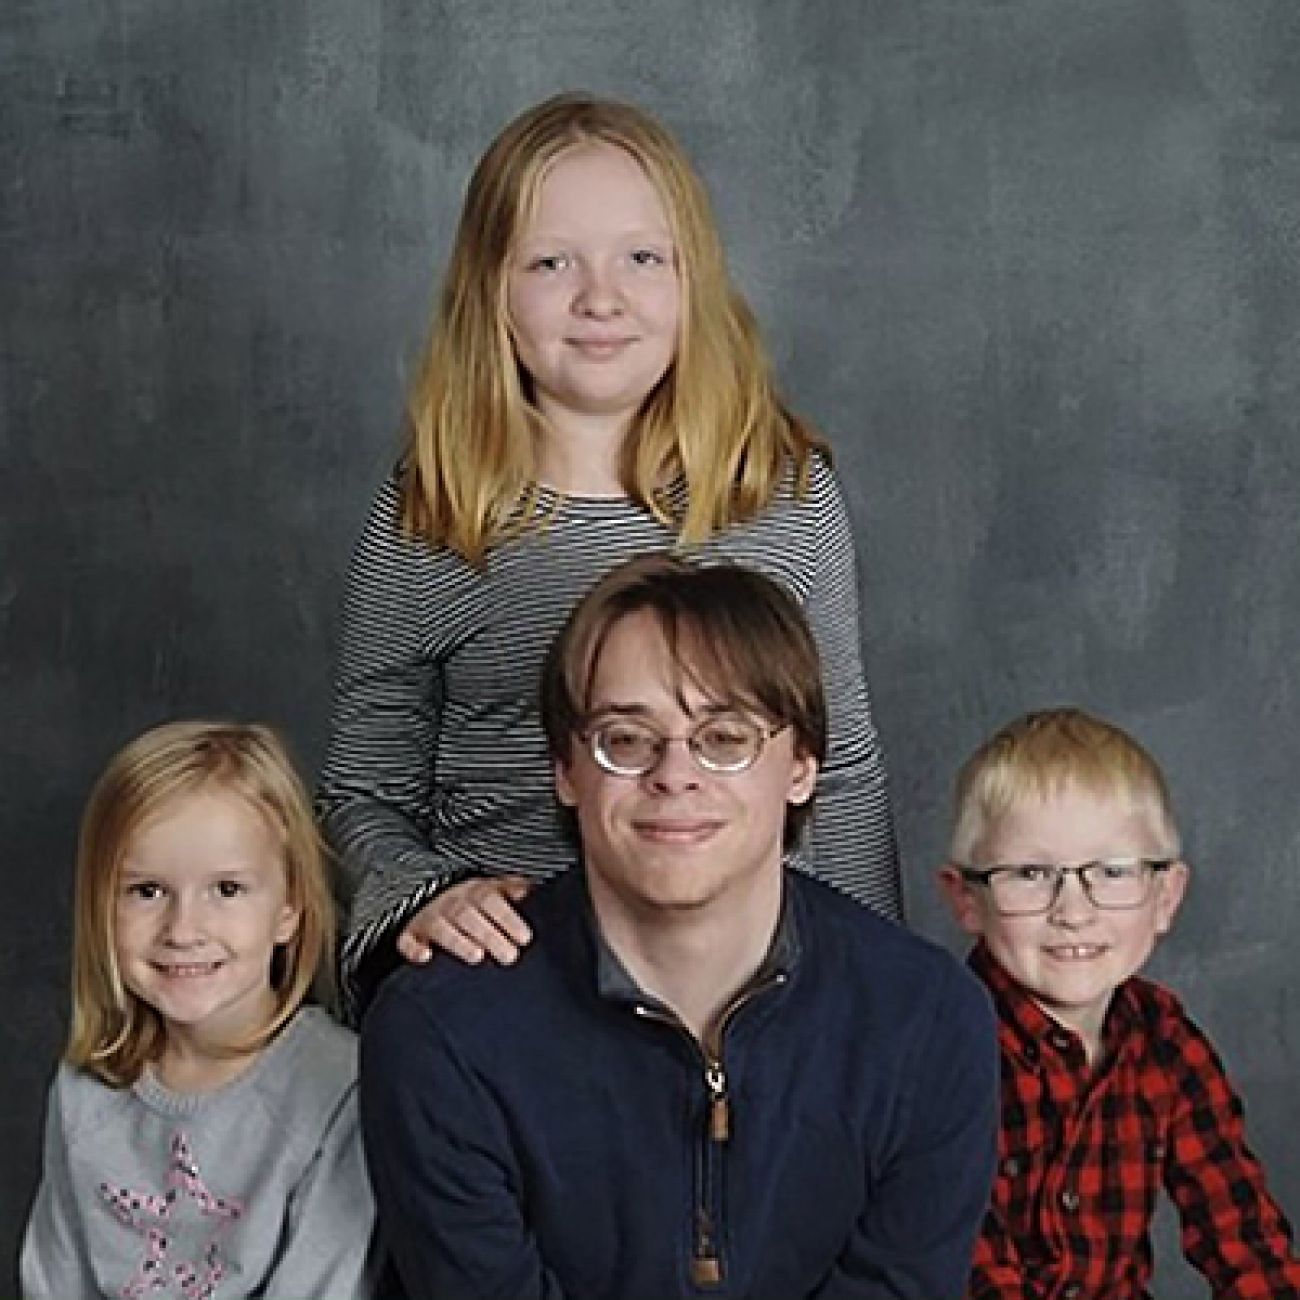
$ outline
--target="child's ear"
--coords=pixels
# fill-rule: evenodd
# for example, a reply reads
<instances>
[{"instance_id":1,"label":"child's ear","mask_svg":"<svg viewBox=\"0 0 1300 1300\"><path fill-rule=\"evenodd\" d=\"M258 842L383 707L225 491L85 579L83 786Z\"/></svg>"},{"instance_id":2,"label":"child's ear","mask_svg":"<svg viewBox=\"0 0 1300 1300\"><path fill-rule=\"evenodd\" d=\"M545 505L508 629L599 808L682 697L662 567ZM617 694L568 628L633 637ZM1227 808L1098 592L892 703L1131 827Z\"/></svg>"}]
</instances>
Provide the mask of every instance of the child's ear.
<instances>
[{"instance_id":1,"label":"child's ear","mask_svg":"<svg viewBox=\"0 0 1300 1300\"><path fill-rule=\"evenodd\" d=\"M946 864L936 873L940 890L959 926L967 933L977 936L982 935L984 930L984 918L979 899L975 895L975 890L962 876L959 868L952 864Z\"/></svg>"},{"instance_id":2,"label":"child's ear","mask_svg":"<svg viewBox=\"0 0 1300 1300\"><path fill-rule=\"evenodd\" d=\"M287 903L282 907L278 920L273 941L278 945L289 943L296 935L301 921L301 909L294 905Z\"/></svg>"},{"instance_id":3,"label":"child's ear","mask_svg":"<svg viewBox=\"0 0 1300 1300\"><path fill-rule=\"evenodd\" d=\"M1159 873L1156 883L1157 888L1155 917L1156 933L1161 936L1168 932L1185 895L1189 879L1189 869L1186 863L1180 860L1174 862L1167 868Z\"/></svg>"}]
</instances>

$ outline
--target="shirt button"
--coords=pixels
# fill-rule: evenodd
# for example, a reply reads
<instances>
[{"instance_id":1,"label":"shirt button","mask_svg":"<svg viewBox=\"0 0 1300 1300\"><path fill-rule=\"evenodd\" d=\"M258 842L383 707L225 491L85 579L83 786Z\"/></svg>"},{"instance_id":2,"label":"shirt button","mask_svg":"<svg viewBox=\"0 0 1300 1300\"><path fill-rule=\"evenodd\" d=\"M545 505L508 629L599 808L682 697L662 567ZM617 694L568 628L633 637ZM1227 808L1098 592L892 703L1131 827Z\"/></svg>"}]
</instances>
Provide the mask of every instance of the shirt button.
<instances>
[{"instance_id":1,"label":"shirt button","mask_svg":"<svg viewBox=\"0 0 1300 1300\"><path fill-rule=\"evenodd\" d=\"M1082 1294L1083 1288L1081 1283L1075 1282L1071 1282L1063 1287L1061 1293L1063 1300L1075 1300Z\"/></svg>"},{"instance_id":2,"label":"shirt button","mask_svg":"<svg viewBox=\"0 0 1300 1300\"><path fill-rule=\"evenodd\" d=\"M1021 1160L1014 1155L1005 1159L1002 1163L1001 1169L1003 1174L1008 1177L1017 1177L1022 1171L1023 1166Z\"/></svg>"},{"instance_id":3,"label":"shirt button","mask_svg":"<svg viewBox=\"0 0 1300 1300\"><path fill-rule=\"evenodd\" d=\"M1058 1030L1054 1030L1049 1036L1049 1041L1054 1048L1061 1052L1065 1052L1069 1051L1072 1045L1071 1037L1065 1032Z\"/></svg>"},{"instance_id":4,"label":"shirt button","mask_svg":"<svg viewBox=\"0 0 1300 1300\"><path fill-rule=\"evenodd\" d=\"M1032 1064L1036 1064L1039 1059L1040 1053L1036 1044L1030 1043L1025 1046L1024 1051L1025 1059Z\"/></svg>"},{"instance_id":5,"label":"shirt button","mask_svg":"<svg viewBox=\"0 0 1300 1300\"><path fill-rule=\"evenodd\" d=\"M1073 1190L1064 1190L1060 1196L1060 1203L1065 1210L1073 1212L1079 1208L1080 1202L1080 1198L1077 1192Z\"/></svg>"}]
</instances>

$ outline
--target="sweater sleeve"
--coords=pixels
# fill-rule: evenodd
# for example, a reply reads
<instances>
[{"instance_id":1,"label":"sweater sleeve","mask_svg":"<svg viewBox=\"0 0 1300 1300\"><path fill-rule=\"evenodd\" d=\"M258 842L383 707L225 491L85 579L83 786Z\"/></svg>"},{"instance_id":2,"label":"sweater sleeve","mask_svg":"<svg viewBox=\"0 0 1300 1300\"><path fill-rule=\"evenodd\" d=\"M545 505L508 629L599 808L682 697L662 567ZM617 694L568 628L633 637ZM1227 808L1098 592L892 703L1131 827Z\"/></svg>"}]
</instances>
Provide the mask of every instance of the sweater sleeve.
<instances>
[{"instance_id":1,"label":"sweater sleeve","mask_svg":"<svg viewBox=\"0 0 1300 1300\"><path fill-rule=\"evenodd\" d=\"M392 980L366 1019L362 1037L361 1112L365 1145L385 1242L410 1300L470 1299L507 1296L515 1300L563 1300L563 1293L524 1217L521 1187L502 1113L444 1036L439 1024Z\"/></svg>"},{"instance_id":2,"label":"sweater sleeve","mask_svg":"<svg viewBox=\"0 0 1300 1300\"><path fill-rule=\"evenodd\" d=\"M965 1294L974 1243L988 1200L996 1155L998 1058L992 1012L985 991L954 962L945 962L948 971L925 1037L908 1068L910 1076L900 1140L837 1262L809 1300L956 1300Z\"/></svg>"},{"instance_id":3,"label":"sweater sleeve","mask_svg":"<svg viewBox=\"0 0 1300 1300\"><path fill-rule=\"evenodd\" d=\"M393 939L409 917L462 872L439 858L429 845L429 832L434 780L433 765L441 719L441 668L425 646L416 614L426 604L416 587L418 543L401 536L398 519L398 485L394 477L381 488L353 554L343 600L330 739L315 802L323 831L341 866L350 913L341 958L345 986L355 1004L397 960Z\"/></svg>"},{"instance_id":4,"label":"sweater sleeve","mask_svg":"<svg viewBox=\"0 0 1300 1300\"><path fill-rule=\"evenodd\" d=\"M819 778L806 860L797 856L795 863L891 919L901 919L903 908L896 840L882 753L873 719L862 655L855 545L844 501L832 469L820 462L815 466L811 490L819 530L805 608L821 654L829 718L828 756Z\"/></svg>"},{"instance_id":5,"label":"sweater sleeve","mask_svg":"<svg viewBox=\"0 0 1300 1300\"><path fill-rule=\"evenodd\" d=\"M44 1135L42 1176L22 1244L20 1263L21 1292L25 1300L64 1300L68 1297L89 1294L96 1290L92 1262L70 1172L65 1105L66 1066L61 1068L49 1090Z\"/></svg>"},{"instance_id":6,"label":"sweater sleeve","mask_svg":"<svg viewBox=\"0 0 1300 1300\"><path fill-rule=\"evenodd\" d=\"M365 1167L358 1120L355 1087L349 1087L324 1129L318 1149L288 1200L282 1237L284 1245L259 1293L270 1297L327 1296L334 1300L366 1300L375 1292L374 1205Z\"/></svg>"}]
</instances>

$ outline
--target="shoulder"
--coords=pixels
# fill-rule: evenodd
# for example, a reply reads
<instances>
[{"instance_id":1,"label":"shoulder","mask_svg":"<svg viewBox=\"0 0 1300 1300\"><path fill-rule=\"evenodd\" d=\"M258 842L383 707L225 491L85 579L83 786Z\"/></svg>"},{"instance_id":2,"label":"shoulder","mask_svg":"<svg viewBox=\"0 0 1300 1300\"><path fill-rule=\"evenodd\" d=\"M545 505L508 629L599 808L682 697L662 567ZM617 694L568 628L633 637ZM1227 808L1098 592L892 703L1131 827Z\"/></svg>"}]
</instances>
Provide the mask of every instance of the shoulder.
<instances>
[{"instance_id":1,"label":"shoulder","mask_svg":"<svg viewBox=\"0 0 1300 1300\"><path fill-rule=\"evenodd\" d=\"M251 1085L273 1123L314 1132L330 1122L334 1114L354 1093L357 1074L357 1043L355 1035L332 1019L324 1009L315 1006L302 1008L269 1046Z\"/></svg>"},{"instance_id":2,"label":"shoulder","mask_svg":"<svg viewBox=\"0 0 1300 1300\"><path fill-rule=\"evenodd\" d=\"M352 557L352 579L388 577L391 582L400 577L410 580L417 577L447 582L476 575L477 571L462 558L446 547L407 533L402 524L402 506L403 496L402 473L399 466L380 484L374 495L362 530L356 541Z\"/></svg>"},{"instance_id":3,"label":"shoulder","mask_svg":"<svg viewBox=\"0 0 1300 1300\"><path fill-rule=\"evenodd\" d=\"M883 917L818 880L791 871L790 878L800 910L800 947L833 985L841 984L891 1018L930 1017L945 1021L973 1015L992 1029L993 1016L989 992L970 970L943 947Z\"/></svg>"},{"instance_id":4,"label":"shoulder","mask_svg":"<svg viewBox=\"0 0 1300 1300\"><path fill-rule=\"evenodd\" d=\"M391 1065L410 1054L454 1051L472 1053L487 1045L532 1042L583 1002L582 986L575 981L586 942L581 873L575 869L537 887L519 907L535 936L514 964L505 967L488 961L472 966L443 954L420 966L405 966L388 977L364 1019L361 1031L363 1070L368 1072L379 1060Z\"/></svg>"},{"instance_id":5,"label":"shoulder","mask_svg":"<svg viewBox=\"0 0 1300 1300\"><path fill-rule=\"evenodd\" d=\"M473 966L441 953L423 966L406 965L388 977L365 1017L361 1033L363 1056L369 1056L389 1043L409 1043L413 1034L444 1039L463 1039L503 1032L511 1025L529 1017L536 1002L544 998L545 972L549 964L545 934L526 906L520 911L534 927L535 936L513 965L503 966L489 960Z\"/></svg>"},{"instance_id":6,"label":"shoulder","mask_svg":"<svg viewBox=\"0 0 1300 1300\"><path fill-rule=\"evenodd\" d=\"M842 499L842 491L837 473L828 453L821 449L812 451L809 460L808 487L810 497L823 496L838 501Z\"/></svg>"},{"instance_id":7,"label":"shoulder","mask_svg":"<svg viewBox=\"0 0 1300 1300\"><path fill-rule=\"evenodd\" d=\"M1180 998L1170 989L1143 976L1133 976L1122 985L1118 994L1128 1011L1130 1022L1139 1028L1147 1041L1157 1048L1180 1049L1184 1043L1194 1040L1209 1042L1187 1013Z\"/></svg>"},{"instance_id":8,"label":"shoulder","mask_svg":"<svg viewBox=\"0 0 1300 1300\"><path fill-rule=\"evenodd\" d=\"M112 1088L89 1072L61 1060L50 1085L47 1102L47 1121L50 1129L60 1131L69 1142L83 1132L94 1132L117 1123L120 1116L134 1106L134 1095L130 1088Z\"/></svg>"},{"instance_id":9,"label":"shoulder","mask_svg":"<svg viewBox=\"0 0 1300 1300\"><path fill-rule=\"evenodd\" d=\"M844 509L844 499L841 483L829 457L824 451L814 450L809 455L805 472L801 475L793 460L788 463L771 506L778 511L791 511L801 514L821 515L825 514L840 515Z\"/></svg>"},{"instance_id":10,"label":"shoulder","mask_svg":"<svg viewBox=\"0 0 1300 1300\"><path fill-rule=\"evenodd\" d=\"M1224 1070L1217 1051L1207 1034L1188 1013L1179 997L1169 988L1143 977L1133 977L1122 986L1124 996L1143 1032L1145 1043L1161 1062L1198 1073L1223 1074Z\"/></svg>"},{"instance_id":11,"label":"shoulder","mask_svg":"<svg viewBox=\"0 0 1300 1300\"><path fill-rule=\"evenodd\" d=\"M304 1006L282 1032L291 1036L286 1041L287 1053L298 1068L307 1068L331 1077L346 1078L355 1074L357 1049L356 1035L337 1021L321 1006Z\"/></svg>"},{"instance_id":12,"label":"shoulder","mask_svg":"<svg viewBox=\"0 0 1300 1300\"><path fill-rule=\"evenodd\" d=\"M851 527L836 474L822 455L813 455L804 492L798 491L794 469L791 465L779 491L762 511L744 523L736 524L715 535L702 549L706 556L745 564L784 582L806 606L815 593L828 585L837 590L851 588L857 552Z\"/></svg>"}]
</instances>

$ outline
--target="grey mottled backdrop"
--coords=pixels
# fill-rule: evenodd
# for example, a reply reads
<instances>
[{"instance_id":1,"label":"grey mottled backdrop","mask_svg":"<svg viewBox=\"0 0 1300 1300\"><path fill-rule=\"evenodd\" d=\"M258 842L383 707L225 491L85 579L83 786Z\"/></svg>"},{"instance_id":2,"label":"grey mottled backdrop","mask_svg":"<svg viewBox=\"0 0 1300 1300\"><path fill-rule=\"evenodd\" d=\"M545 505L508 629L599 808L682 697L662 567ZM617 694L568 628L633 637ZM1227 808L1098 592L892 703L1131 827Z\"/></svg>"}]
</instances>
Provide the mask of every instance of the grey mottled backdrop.
<instances>
[{"instance_id":1,"label":"grey mottled backdrop","mask_svg":"<svg viewBox=\"0 0 1300 1300\"><path fill-rule=\"evenodd\" d=\"M1128 724L1165 759L1186 821L1196 887L1158 964L1220 1043L1248 1098L1254 1137L1289 1211L1300 1215L1300 992L1293 944L1300 912L1300 119L1300 6L1286 0L654 0L635 6L587 0L8 0L0 14L2 473L0 477L0 842L3 846L0 1247L10 1259L36 1176L42 1092L64 1028L71 855L86 786L114 746L163 716L203 712L266 716L287 730L308 768L321 756L339 580L368 496L394 454L404 379L422 334L468 169L491 135L519 108L562 87L587 87L640 101L675 127L711 182L739 279L763 318L789 396L833 438L859 531L870 677L892 771L914 924L955 944L932 889L953 765L988 729L1024 707L1074 699ZM1202 1295L1175 1258L1166 1222L1162 1297Z\"/></svg>"}]
</instances>

